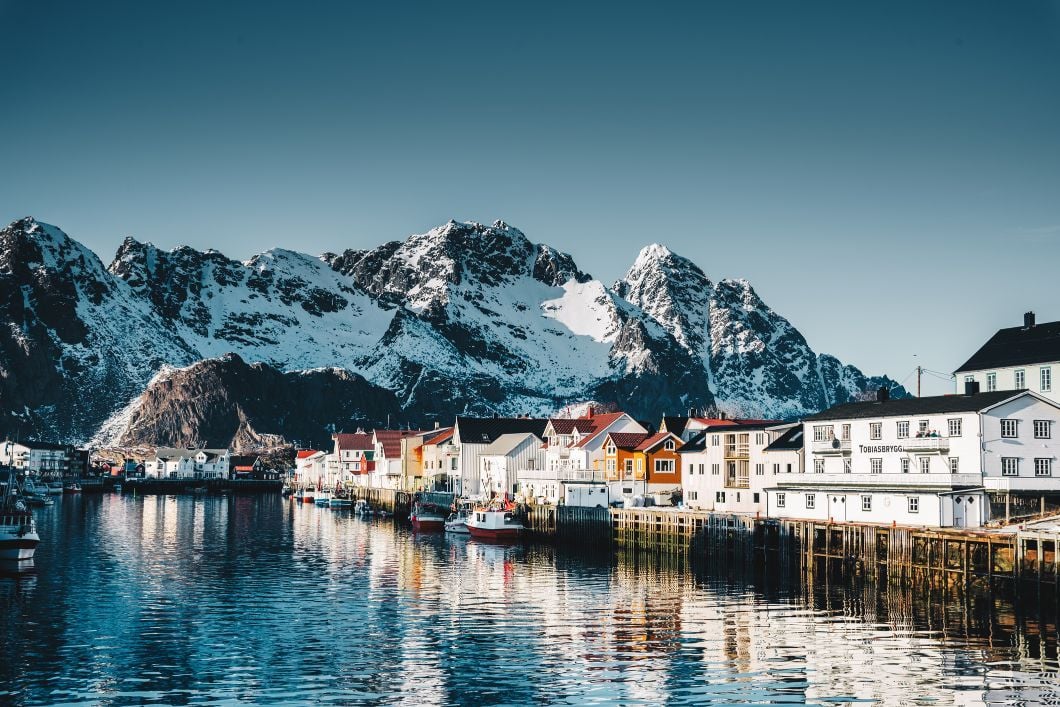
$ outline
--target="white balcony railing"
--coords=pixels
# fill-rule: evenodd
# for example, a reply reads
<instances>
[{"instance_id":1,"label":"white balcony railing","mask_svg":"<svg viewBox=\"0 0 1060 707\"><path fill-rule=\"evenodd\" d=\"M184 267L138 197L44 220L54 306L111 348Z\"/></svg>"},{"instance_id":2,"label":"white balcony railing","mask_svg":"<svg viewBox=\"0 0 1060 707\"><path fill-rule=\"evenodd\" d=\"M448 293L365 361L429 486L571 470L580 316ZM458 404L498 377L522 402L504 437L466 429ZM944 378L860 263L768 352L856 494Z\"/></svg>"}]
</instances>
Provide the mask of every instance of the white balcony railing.
<instances>
[{"instance_id":1,"label":"white balcony railing","mask_svg":"<svg viewBox=\"0 0 1060 707\"><path fill-rule=\"evenodd\" d=\"M518 471L516 475L520 481L537 481L560 482L572 481L581 482L607 482L607 472L599 470L571 469L524 469Z\"/></svg>"},{"instance_id":2,"label":"white balcony railing","mask_svg":"<svg viewBox=\"0 0 1060 707\"><path fill-rule=\"evenodd\" d=\"M984 478L981 474L969 473L964 474L932 473L927 474L912 472L900 474L830 473L826 474L782 474L775 477L776 485L781 488L786 488L873 487L937 487L941 489L968 487L979 487L984 485Z\"/></svg>"},{"instance_id":3,"label":"white balcony railing","mask_svg":"<svg viewBox=\"0 0 1060 707\"><path fill-rule=\"evenodd\" d=\"M921 437L902 440L901 444L905 451L910 452L938 452L943 453L948 451L950 447L949 438L945 437Z\"/></svg>"},{"instance_id":4,"label":"white balcony railing","mask_svg":"<svg viewBox=\"0 0 1060 707\"><path fill-rule=\"evenodd\" d=\"M850 440L831 439L831 440L812 441L812 451L817 454L849 454L851 450L851 444Z\"/></svg>"}]
</instances>

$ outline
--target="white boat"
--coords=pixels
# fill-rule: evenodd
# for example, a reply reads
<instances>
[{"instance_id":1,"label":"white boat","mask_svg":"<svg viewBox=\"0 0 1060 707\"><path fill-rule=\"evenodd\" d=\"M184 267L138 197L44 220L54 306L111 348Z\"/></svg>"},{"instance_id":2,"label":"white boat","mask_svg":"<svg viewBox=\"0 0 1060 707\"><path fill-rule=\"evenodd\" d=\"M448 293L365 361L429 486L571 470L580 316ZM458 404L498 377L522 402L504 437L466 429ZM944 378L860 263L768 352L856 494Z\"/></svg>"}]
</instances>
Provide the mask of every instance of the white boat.
<instances>
[{"instance_id":1,"label":"white boat","mask_svg":"<svg viewBox=\"0 0 1060 707\"><path fill-rule=\"evenodd\" d=\"M47 485L42 481L27 476L23 481L21 487L21 493L24 495L47 495L49 491Z\"/></svg>"},{"instance_id":2,"label":"white boat","mask_svg":"<svg viewBox=\"0 0 1060 707\"><path fill-rule=\"evenodd\" d=\"M331 497L329 505L330 508L353 508L353 500L347 497Z\"/></svg>"},{"instance_id":3,"label":"white boat","mask_svg":"<svg viewBox=\"0 0 1060 707\"><path fill-rule=\"evenodd\" d=\"M513 510L502 508L488 508L480 507L474 509L467 518L466 525L471 536L478 539L498 541L514 540L519 538L526 529L516 517Z\"/></svg>"},{"instance_id":4,"label":"white boat","mask_svg":"<svg viewBox=\"0 0 1060 707\"><path fill-rule=\"evenodd\" d=\"M331 492L327 490L318 490L313 497L315 504L319 506L329 506L331 499Z\"/></svg>"},{"instance_id":5,"label":"white boat","mask_svg":"<svg viewBox=\"0 0 1060 707\"><path fill-rule=\"evenodd\" d=\"M460 510L450 515L446 520L444 526L445 532L457 534L470 534L466 523L469 512L466 510Z\"/></svg>"},{"instance_id":6,"label":"white boat","mask_svg":"<svg viewBox=\"0 0 1060 707\"><path fill-rule=\"evenodd\" d=\"M33 558L36 549L40 542L33 517L22 497L18 496L17 480L13 471L9 471L6 478L0 488L0 560L28 560Z\"/></svg>"}]
</instances>

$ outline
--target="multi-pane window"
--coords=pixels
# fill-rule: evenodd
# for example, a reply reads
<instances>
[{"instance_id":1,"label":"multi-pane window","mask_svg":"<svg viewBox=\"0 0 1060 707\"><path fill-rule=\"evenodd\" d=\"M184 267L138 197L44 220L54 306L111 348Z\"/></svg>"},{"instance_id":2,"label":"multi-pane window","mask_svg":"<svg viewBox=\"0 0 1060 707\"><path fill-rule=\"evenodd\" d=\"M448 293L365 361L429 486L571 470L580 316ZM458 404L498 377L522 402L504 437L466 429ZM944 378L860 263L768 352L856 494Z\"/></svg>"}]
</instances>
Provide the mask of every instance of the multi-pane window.
<instances>
[{"instance_id":1,"label":"multi-pane window","mask_svg":"<svg viewBox=\"0 0 1060 707\"><path fill-rule=\"evenodd\" d=\"M909 513L919 513L919 497L909 497L907 500L907 509Z\"/></svg>"},{"instance_id":2,"label":"multi-pane window","mask_svg":"<svg viewBox=\"0 0 1060 707\"><path fill-rule=\"evenodd\" d=\"M924 434L928 432L929 426L929 420L919 420L918 423L918 431L920 434Z\"/></svg>"},{"instance_id":3,"label":"multi-pane window","mask_svg":"<svg viewBox=\"0 0 1060 707\"><path fill-rule=\"evenodd\" d=\"M814 428L814 441L831 441L834 437L834 427L831 425L816 425Z\"/></svg>"},{"instance_id":4,"label":"multi-pane window","mask_svg":"<svg viewBox=\"0 0 1060 707\"><path fill-rule=\"evenodd\" d=\"M1047 439L1051 438L1051 425L1049 420L1034 420L1034 439Z\"/></svg>"},{"instance_id":5,"label":"multi-pane window","mask_svg":"<svg viewBox=\"0 0 1060 707\"><path fill-rule=\"evenodd\" d=\"M875 440L881 439L882 435L882 423L878 422L873 422L869 424L870 432L870 439Z\"/></svg>"},{"instance_id":6,"label":"multi-pane window","mask_svg":"<svg viewBox=\"0 0 1060 707\"><path fill-rule=\"evenodd\" d=\"M870 473L875 474L882 474L882 470L883 462L882 458L870 458Z\"/></svg>"},{"instance_id":7,"label":"multi-pane window","mask_svg":"<svg viewBox=\"0 0 1060 707\"><path fill-rule=\"evenodd\" d=\"M765 445L765 433L756 433L756 445Z\"/></svg>"},{"instance_id":8,"label":"multi-pane window","mask_svg":"<svg viewBox=\"0 0 1060 707\"><path fill-rule=\"evenodd\" d=\"M959 458L955 457L950 457L949 460L950 473L955 474L959 473Z\"/></svg>"},{"instance_id":9,"label":"multi-pane window","mask_svg":"<svg viewBox=\"0 0 1060 707\"><path fill-rule=\"evenodd\" d=\"M713 475L720 475L720 464L718 463L713 463L711 469L712 476Z\"/></svg>"},{"instance_id":10,"label":"multi-pane window","mask_svg":"<svg viewBox=\"0 0 1060 707\"><path fill-rule=\"evenodd\" d=\"M1018 476L1019 470L1019 458L1007 457L1001 458L1002 476Z\"/></svg>"},{"instance_id":11,"label":"multi-pane window","mask_svg":"<svg viewBox=\"0 0 1060 707\"><path fill-rule=\"evenodd\" d=\"M820 458L814 458L814 473L824 473L824 459Z\"/></svg>"},{"instance_id":12,"label":"multi-pane window","mask_svg":"<svg viewBox=\"0 0 1060 707\"><path fill-rule=\"evenodd\" d=\"M688 472L689 476L694 475L694 464L689 463L688 468Z\"/></svg>"},{"instance_id":13,"label":"multi-pane window","mask_svg":"<svg viewBox=\"0 0 1060 707\"><path fill-rule=\"evenodd\" d=\"M705 464L701 463L698 465L698 469L699 475L704 475L705 473Z\"/></svg>"},{"instance_id":14,"label":"multi-pane window","mask_svg":"<svg viewBox=\"0 0 1060 707\"><path fill-rule=\"evenodd\" d=\"M920 469L921 473L930 473L930 457L919 457Z\"/></svg>"},{"instance_id":15,"label":"multi-pane window","mask_svg":"<svg viewBox=\"0 0 1060 707\"><path fill-rule=\"evenodd\" d=\"M1026 388L1025 371L1022 369L1018 369L1014 371L1014 388L1017 390L1021 390Z\"/></svg>"},{"instance_id":16,"label":"multi-pane window","mask_svg":"<svg viewBox=\"0 0 1060 707\"><path fill-rule=\"evenodd\" d=\"M817 494L809 493L805 495L805 507L808 509L815 509L816 495Z\"/></svg>"},{"instance_id":17,"label":"multi-pane window","mask_svg":"<svg viewBox=\"0 0 1060 707\"><path fill-rule=\"evenodd\" d=\"M1035 474L1036 477L1044 477L1051 476L1051 466L1052 458L1035 458L1034 462Z\"/></svg>"},{"instance_id":18,"label":"multi-pane window","mask_svg":"<svg viewBox=\"0 0 1060 707\"><path fill-rule=\"evenodd\" d=\"M711 445L714 446L719 446L720 442L720 435L712 435L711 440Z\"/></svg>"},{"instance_id":19,"label":"multi-pane window","mask_svg":"<svg viewBox=\"0 0 1060 707\"><path fill-rule=\"evenodd\" d=\"M850 441L850 433L851 427L849 423L844 423L841 428L841 439L846 441Z\"/></svg>"},{"instance_id":20,"label":"multi-pane window","mask_svg":"<svg viewBox=\"0 0 1060 707\"><path fill-rule=\"evenodd\" d=\"M872 496L868 495L862 495L861 498L861 506L862 510L867 512L872 510Z\"/></svg>"},{"instance_id":21,"label":"multi-pane window","mask_svg":"<svg viewBox=\"0 0 1060 707\"><path fill-rule=\"evenodd\" d=\"M958 437L962 436L962 420L958 418L947 420L948 428L948 437Z\"/></svg>"},{"instance_id":22,"label":"multi-pane window","mask_svg":"<svg viewBox=\"0 0 1060 707\"><path fill-rule=\"evenodd\" d=\"M656 459L654 465L654 471L657 473L673 473L675 469L674 460L666 459Z\"/></svg>"},{"instance_id":23,"label":"multi-pane window","mask_svg":"<svg viewBox=\"0 0 1060 707\"><path fill-rule=\"evenodd\" d=\"M1040 390L1043 392L1051 392L1051 367L1045 366L1047 367L1041 367L1040 372Z\"/></svg>"},{"instance_id":24,"label":"multi-pane window","mask_svg":"<svg viewBox=\"0 0 1060 707\"><path fill-rule=\"evenodd\" d=\"M907 458L901 458L901 473L909 473L910 467L910 460Z\"/></svg>"},{"instance_id":25,"label":"multi-pane window","mask_svg":"<svg viewBox=\"0 0 1060 707\"><path fill-rule=\"evenodd\" d=\"M720 491L716 492L716 502L719 503L724 503L725 501L725 492L723 491Z\"/></svg>"},{"instance_id":26,"label":"multi-pane window","mask_svg":"<svg viewBox=\"0 0 1060 707\"><path fill-rule=\"evenodd\" d=\"M908 438L909 436L909 421L898 421L897 424L897 437L901 439Z\"/></svg>"},{"instance_id":27,"label":"multi-pane window","mask_svg":"<svg viewBox=\"0 0 1060 707\"><path fill-rule=\"evenodd\" d=\"M773 463L773 474L776 475L780 473L780 465L779 463L775 463L774 465Z\"/></svg>"},{"instance_id":28,"label":"multi-pane window","mask_svg":"<svg viewBox=\"0 0 1060 707\"><path fill-rule=\"evenodd\" d=\"M675 442L672 438L667 440L664 444L664 449L668 451L673 451L677 447Z\"/></svg>"},{"instance_id":29,"label":"multi-pane window","mask_svg":"<svg viewBox=\"0 0 1060 707\"><path fill-rule=\"evenodd\" d=\"M755 466L755 475L765 475L765 464L761 463L757 463Z\"/></svg>"},{"instance_id":30,"label":"multi-pane window","mask_svg":"<svg viewBox=\"0 0 1060 707\"><path fill-rule=\"evenodd\" d=\"M1001 436L1004 438L1016 438L1018 435L1018 420L1014 419L1001 419Z\"/></svg>"},{"instance_id":31,"label":"multi-pane window","mask_svg":"<svg viewBox=\"0 0 1060 707\"><path fill-rule=\"evenodd\" d=\"M991 372L986 375L986 388L987 392L996 391L997 389L997 377L996 373Z\"/></svg>"},{"instance_id":32,"label":"multi-pane window","mask_svg":"<svg viewBox=\"0 0 1060 707\"><path fill-rule=\"evenodd\" d=\"M975 377L972 375L967 375L964 377L964 381L966 384L975 382Z\"/></svg>"},{"instance_id":33,"label":"multi-pane window","mask_svg":"<svg viewBox=\"0 0 1060 707\"><path fill-rule=\"evenodd\" d=\"M786 494L783 492L778 492L776 495L776 504L778 508L784 508L786 505Z\"/></svg>"},{"instance_id":34,"label":"multi-pane window","mask_svg":"<svg viewBox=\"0 0 1060 707\"><path fill-rule=\"evenodd\" d=\"M852 464L850 458L843 458L843 469L844 473L851 473L852 469Z\"/></svg>"}]
</instances>

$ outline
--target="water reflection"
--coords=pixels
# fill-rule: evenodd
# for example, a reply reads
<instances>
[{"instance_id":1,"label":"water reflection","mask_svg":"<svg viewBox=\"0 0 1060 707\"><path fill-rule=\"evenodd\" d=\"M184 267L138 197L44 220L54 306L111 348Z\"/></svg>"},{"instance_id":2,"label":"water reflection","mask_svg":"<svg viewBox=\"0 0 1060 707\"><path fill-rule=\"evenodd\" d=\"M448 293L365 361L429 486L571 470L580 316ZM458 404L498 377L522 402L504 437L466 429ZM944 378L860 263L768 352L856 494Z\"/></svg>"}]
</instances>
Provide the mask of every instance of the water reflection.
<instances>
[{"instance_id":1,"label":"water reflection","mask_svg":"<svg viewBox=\"0 0 1060 707\"><path fill-rule=\"evenodd\" d=\"M127 497L71 496L38 514L43 543L32 570L0 574L0 704L247 704L316 702L349 704L706 703L844 703L857 699L889 705L1025 704L1058 699L1056 605L1035 597L985 597L939 587L928 592L835 578L822 568L803 579L789 567L731 562L701 565L639 555L600 558L559 552L547 546L486 546L464 537L420 536L386 522L267 497Z\"/></svg>"}]
</instances>

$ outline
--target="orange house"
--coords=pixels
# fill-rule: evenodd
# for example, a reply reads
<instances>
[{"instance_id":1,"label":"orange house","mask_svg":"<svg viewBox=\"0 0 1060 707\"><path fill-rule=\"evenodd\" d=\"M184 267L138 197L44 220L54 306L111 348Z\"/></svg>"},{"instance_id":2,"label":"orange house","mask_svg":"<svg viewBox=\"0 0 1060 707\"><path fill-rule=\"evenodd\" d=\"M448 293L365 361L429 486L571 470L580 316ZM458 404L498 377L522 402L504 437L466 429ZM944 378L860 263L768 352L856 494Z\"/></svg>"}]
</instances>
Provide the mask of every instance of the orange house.
<instances>
[{"instance_id":1,"label":"orange house","mask_svg":"<svg viewBox=\"0 0 1060 707\"><path fill-rule=\"evenodd\" d=\"M659 491L667 491L681 486L680 462L677 451L682 446L682 440L674 433L660 432L653 435L641 433L610 433L604 444L604 464L607 481L612 488L612 497L636 495Z\"/></svg>"}]
</instances>

